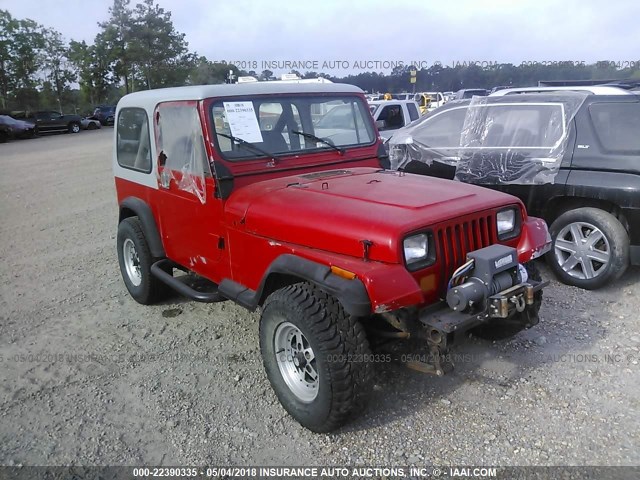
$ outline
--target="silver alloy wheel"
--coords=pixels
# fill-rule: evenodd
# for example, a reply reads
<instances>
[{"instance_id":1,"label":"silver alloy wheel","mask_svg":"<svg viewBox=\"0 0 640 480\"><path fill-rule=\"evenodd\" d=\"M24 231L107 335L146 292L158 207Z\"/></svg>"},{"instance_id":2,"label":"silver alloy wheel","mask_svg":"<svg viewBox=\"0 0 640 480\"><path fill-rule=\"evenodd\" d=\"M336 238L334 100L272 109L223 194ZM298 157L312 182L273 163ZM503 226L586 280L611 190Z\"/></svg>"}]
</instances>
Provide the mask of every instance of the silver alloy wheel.
<instances>
[{"instance_id":1,"label":"silver alloy wheel","mask_svg":"<svg viewBox=\"0 0 640 480\"><path fill-rule=\"evenodd\" d=\"M592 224L585 222L573 222L562 228L555 239L554 246L555 257L558 264L567 274L575 278L588 280L597 277L605 271L611 259L611 248L608 240L602 231Z\"/></svg>"},{"instance_id":2,"label":"silver alloy wheel","mask_svg":"<svg viewBox=\"0 0 640 480\"><path fill-rule=\"evenodd\" d=\"M142 275L139 257L133 241L128 237L123 244L123 259L126 271L130 281L135 286L139 286L142 281Z\"/></svg>"},{"instance_id":3,"label":"silver alloy wheel","mask_svg":"<svg viewBox=\"0 0 640 480\"><path fill-rule=\"evenodd\" d=\"M80 130L80 125L76 123L73 123L71 129L73 134L74 133L78 133Z\"/></svg>"},{"instance_id":4,"label":"silver alloy wheel","mask_svg":"<svg viewBox=\"0 0 640 480\"><path fill-rule=\"evenodd\" d=\"M293 394L302 402L310 403L318 396L319 376L317 372L315 355L308 341L301 331L296 326L289 322L283 322L277 328L274 335L274 349L279 369L283 379Z\"/></svg>"}]
</instances>

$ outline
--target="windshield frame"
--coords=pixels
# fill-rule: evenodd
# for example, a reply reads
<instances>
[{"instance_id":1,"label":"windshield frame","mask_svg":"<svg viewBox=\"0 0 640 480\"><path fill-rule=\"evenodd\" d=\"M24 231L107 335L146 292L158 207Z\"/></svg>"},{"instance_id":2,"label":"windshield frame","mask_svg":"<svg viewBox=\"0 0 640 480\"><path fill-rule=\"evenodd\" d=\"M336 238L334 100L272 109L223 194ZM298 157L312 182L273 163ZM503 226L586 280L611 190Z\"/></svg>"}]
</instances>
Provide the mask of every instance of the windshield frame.
<instances>
[{"instance_id":1,"label":"windshield frame","mask_svg":"<svg viewBox=\"0 0 640 480\"><path fill-rule=\"evenodd\" d=\"M363 122L362 126L371 138L370 142L357 143L345 145L336 144L336 146L345 150L365 148L374 146L379 139L370 113L368 104L362 95L345 92L317 93L306 93L258 94L209 98L205 105L205 110L208 120L210 141L214 150L220 158L231 163L238 164L248 163L256 161L268 161L269 157L247 150L247 155L237 156L229 156L227 152L223 151L220 146L213 108L222 106L224 102L231 102L250 101L255 104L258 99L258 110L260 104L284 102L291 101L291 105L295 105L294 100L311 99L320 101L340 100L346 100L345 105L349 105L350 101L354 101L359 105L361 118ZM329 146L324 146L313 148L303 148L286 151L274 151L270 153L280 161L292 158L296 159L309 156L333 154L340 154ZM313 134L322 137L315 130L311 131L301 124L300 131ZM256 144L263 148L261 143Z\"/></svg>"}]
</instances>

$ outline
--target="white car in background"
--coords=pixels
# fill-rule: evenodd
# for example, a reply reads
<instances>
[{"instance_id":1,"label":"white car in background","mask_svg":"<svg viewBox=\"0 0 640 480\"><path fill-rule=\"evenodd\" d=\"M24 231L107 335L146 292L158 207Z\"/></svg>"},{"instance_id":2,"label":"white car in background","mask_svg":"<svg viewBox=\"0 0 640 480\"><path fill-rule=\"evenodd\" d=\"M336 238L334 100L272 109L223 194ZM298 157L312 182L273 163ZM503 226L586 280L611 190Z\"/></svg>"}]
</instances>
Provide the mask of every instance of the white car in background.
<instances>
[{"instance_id":1,"label":"white car in background","mask_svg":"<svg viewBox=\"0 0 640 480\"><path fill-rule=\"evenodd\" d=\"M420 117L420 111L417 103L412 100L383 100L369 102L370 110L378 128L381 137L385 140L389 138L399 129L407 125Z\"/></svg>"},{"instance_id":2,"label":"white car in background","mask_svg":"<svg viewBox=\"0 0 640 480\"><path fill-rule=\"evenodd\" d=\"M99 120L91 118L82 118L81 121L81 128L85 130L91 130L100 129L102 125L101 124Z\"/></svg>"}]
</instances>

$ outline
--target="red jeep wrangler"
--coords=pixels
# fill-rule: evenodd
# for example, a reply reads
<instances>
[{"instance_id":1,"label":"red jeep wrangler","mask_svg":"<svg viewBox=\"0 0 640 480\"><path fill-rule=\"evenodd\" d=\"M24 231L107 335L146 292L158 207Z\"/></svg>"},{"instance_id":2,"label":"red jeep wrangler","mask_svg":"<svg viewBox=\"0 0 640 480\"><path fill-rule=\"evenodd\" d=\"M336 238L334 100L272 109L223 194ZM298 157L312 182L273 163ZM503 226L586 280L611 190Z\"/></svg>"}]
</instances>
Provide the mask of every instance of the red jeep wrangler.
<instances>
[{"instance_id":1,"label":"red jeep wrangler","mask_svg":"<svg viewBox=\"0 0 640 480\"><path fill-rule=\"evenodd\" d=\"M428 352L429 362L412 362L412 367L441 376L447 369L446 349L469 328L479 335L507 336L537 323L543 282L527 262L545 253L551 245L545 222L528 216L521 202L513 196L470 185L383 169L389 164L361 89L348 84L268 82L153 90L125 95L117 106L113 164L119 208L117 252L124 283L135 300L146 305L160 299L168 286L195 301L212 302L229 299L251 310L261 307L260 346L267 375L283 407L300 423L313 431L329 431L342 425L366 396L376 355L371 353L370 341L380 337L410 339ZM326 115L338 107L342 115Z\"/></svg>"}]
</instances>

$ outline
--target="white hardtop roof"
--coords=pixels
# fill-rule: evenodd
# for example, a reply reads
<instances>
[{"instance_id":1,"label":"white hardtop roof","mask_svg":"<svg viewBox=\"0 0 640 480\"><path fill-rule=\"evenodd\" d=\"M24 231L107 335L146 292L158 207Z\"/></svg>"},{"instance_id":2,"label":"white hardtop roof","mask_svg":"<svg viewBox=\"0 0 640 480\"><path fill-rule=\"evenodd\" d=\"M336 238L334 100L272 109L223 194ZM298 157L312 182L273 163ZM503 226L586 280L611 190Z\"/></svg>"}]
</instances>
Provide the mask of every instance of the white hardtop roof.
<instances>
[{"instance_id":1,"label":"white hardtop roof","mask_svg":"<svg viewBox=\"0 0 640 480\"><path fill-rule=\"evenodd\" d=\"M384 105L396 103L417 103L413 100L400 100L392 99L390 100L382 100L368 101L369 106L370 105Z\"/></svg>"},{"instance_id":2,"label":"white hardtop roof","mask_svg":"<svg viewBox=\"0 0 640 480\"><path fill-rule=\"evenodd\" d=\"M596 95L629 95L629 92L621 88L614 86L609 86L602 85L598 86L557 86L511 88L499 90L489 95L490 97L500 96L504 96L512 94L527 93L542 93L563 92L572 91L587 92Z\"/></svg>"},{"instance_id":3,"label":"white hardtop roof","mask_svg":"<svg viewBox=\"0 0 640 480\"><path fill-rule=\"evenodd\" d=\"M141 91L123 96L118 103L118 107L136 107L168 101L200 100L213 97L224 97L258 95L282 94L319 93L364 93L360 88L349 84L329 83L296 83L285 81L271 81L267 82L254 82L237 84L204 85L157 89Z\"/></svg>"}]
</instances>

